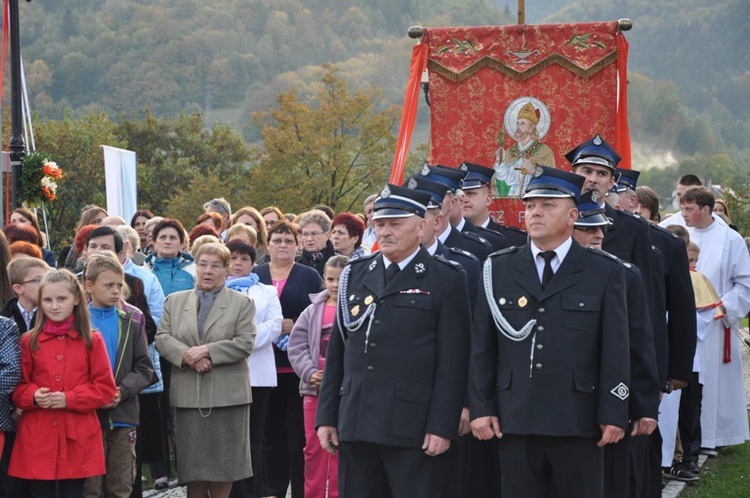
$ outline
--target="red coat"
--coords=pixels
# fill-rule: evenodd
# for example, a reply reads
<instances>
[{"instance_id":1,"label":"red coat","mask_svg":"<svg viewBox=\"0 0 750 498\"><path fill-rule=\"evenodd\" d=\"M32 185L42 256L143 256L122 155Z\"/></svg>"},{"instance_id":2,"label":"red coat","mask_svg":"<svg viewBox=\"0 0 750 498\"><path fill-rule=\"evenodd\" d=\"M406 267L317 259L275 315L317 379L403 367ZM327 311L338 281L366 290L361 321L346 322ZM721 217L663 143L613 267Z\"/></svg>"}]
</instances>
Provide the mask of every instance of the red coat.
<instances>
[{"instance_id":1,"label":"red coat","mask_svg":"<svg viewBox=\"0 0 750 498\"><path fill-rule=\"evenodd\" d=\"M20 478L40 480L52 480L82 478L105 474L105 464L101 429L96 410L112 401L117 391L104 342L99 332L92 333L92 350L87 350L77 331L72 330L69 334L58 336L42 332L37 336L40 349L31 352L28 333L23 336L20 343L22 354L22 377L12 396L14 405L23 410L12 455L8 474ZM43 409L34 405L34 394L40 387L46 387L53 391L64 391L66 395L67 410Z\"/></svg>"}]
</instances>

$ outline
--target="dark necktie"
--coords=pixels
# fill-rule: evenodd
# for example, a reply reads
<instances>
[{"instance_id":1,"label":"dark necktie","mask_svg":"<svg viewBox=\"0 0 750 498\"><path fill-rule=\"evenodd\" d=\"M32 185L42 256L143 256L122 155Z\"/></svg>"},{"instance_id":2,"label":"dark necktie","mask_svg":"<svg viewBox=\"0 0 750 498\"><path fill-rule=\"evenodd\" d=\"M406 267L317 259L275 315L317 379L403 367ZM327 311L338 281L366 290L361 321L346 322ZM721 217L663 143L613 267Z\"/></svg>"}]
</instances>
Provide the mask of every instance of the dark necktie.
<instances>
[{"instance_id":1,"label":"dark necktie","mask_svg":"<svg viewBox=\"0 0 750 498\"><path fill-rule=\"evenodd\" d=\"M386 270L385 275L385 279L386 287L400 271L399 265L395 263L391 263Z\"/></svg>"},{"instance_id":2,"label":"dark necktie","mask_svg":"<svg viewBox=\"0 0 750 498\"><path fill-rule=\"evenodd\" d=\"M540 253L540 256L544 259L545 263L543 271L541 285L543 290L545 289L551 280L554 274L551 264L552 260L556 254L554 251L545 251Z\"/></svg>"}]
</instances>

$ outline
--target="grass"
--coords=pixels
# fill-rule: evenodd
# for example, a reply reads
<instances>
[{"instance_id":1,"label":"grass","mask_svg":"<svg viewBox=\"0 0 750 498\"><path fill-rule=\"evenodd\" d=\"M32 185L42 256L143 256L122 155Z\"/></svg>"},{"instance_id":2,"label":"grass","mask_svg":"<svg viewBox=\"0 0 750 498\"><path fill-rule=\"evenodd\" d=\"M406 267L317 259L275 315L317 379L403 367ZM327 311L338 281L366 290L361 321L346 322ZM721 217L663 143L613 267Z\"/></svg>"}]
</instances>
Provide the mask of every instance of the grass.
<instances>
[{"instance_id":1,"label":"grass","mask_svg":"<svg viewBox=\"0 0 750 498\"><path fill-rule=\"evenodd\" d=\"M709 458L700 471L701 480L694 485L687 486L680 495L680 498L733 498L750 497L750 441L742 445L727 447L719 451L719 455L713 458Z\"/></svg>"}]
</instances>

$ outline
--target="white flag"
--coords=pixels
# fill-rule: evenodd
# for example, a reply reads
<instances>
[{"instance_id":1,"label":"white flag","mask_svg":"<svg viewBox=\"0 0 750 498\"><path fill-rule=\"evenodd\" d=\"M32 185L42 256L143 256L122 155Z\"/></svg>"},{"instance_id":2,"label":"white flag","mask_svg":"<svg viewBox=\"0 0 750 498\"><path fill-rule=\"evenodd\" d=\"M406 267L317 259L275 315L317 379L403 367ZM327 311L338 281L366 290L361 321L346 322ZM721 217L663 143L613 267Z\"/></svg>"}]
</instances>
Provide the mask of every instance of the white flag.
<instances>
[{"instance_id":1,"label":"white flag","mask_svg":"<svg viewBox=\"0 0 750 498\"><path fill-rule=\"evenodd\" d=\"M137 209L136 152L103 145L104 152L105 174L107 202L107 210L109 215L122 217L128 224Z\"/></svg>"}]
</instances>

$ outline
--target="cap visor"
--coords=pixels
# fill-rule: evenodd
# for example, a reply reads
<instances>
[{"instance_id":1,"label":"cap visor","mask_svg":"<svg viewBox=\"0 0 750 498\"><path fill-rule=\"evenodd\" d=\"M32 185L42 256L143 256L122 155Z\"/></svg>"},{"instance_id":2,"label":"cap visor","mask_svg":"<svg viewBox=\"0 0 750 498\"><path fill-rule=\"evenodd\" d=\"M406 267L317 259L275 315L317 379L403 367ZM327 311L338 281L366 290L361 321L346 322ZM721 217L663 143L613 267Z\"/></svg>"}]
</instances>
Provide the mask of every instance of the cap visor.
<instances>
[{"instance_id":1,"label":"cap visor","mask_svg":"<svg viewBox=\"0 0 750 498\"><path fill-rule=\"evenodd\" d=\"M534 189L524 194L522 198L523 200L533 198L570 198L574 199L576 197L571 193L560 190L554 189L540 188L542 189Z\"/></svg>"},{"instance_id":2,"label":"cap visor","mask_svg":"<svg viewBox=\"0 0 750 498\"><path fill-rule=\"evenodd\" d=\"M417 216L417 214L399 209L391 208L385 208L374 211L373 219L390 218L404 218L413 216Z\"/></svg>"}]
</instances>

